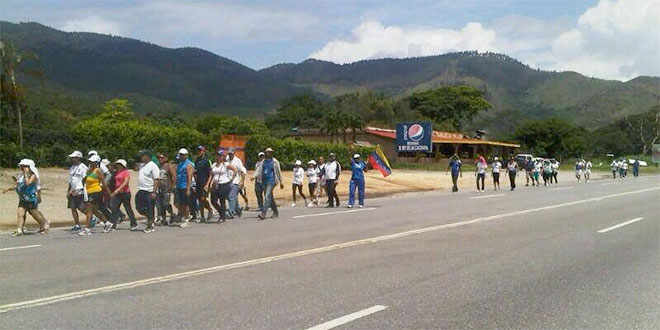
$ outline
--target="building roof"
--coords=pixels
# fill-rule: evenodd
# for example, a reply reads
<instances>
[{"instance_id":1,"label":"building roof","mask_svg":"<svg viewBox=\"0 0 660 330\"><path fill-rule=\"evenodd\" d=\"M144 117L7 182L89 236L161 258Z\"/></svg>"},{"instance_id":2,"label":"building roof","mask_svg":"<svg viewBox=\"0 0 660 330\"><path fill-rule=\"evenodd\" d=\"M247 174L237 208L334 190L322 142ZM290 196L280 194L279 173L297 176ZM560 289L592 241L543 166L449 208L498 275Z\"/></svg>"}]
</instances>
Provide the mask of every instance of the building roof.
<instances>
[{"instance_id":1,"label":"building roof","mask_svg":"<svg viewBox=\"0 0 660 330\"><path fill-rule=\"evenodd\" d=\"M432 142L435 143L462 144L473 144L488 145L520 148L520 145L511 143L485 140L472 138L468 137L463 134L459 133L439 131L433 131ZM378 128L374 127L365 127L362 132L390 139L396 139L396 131L391 129Z\"/></svg>"}]
</instances>

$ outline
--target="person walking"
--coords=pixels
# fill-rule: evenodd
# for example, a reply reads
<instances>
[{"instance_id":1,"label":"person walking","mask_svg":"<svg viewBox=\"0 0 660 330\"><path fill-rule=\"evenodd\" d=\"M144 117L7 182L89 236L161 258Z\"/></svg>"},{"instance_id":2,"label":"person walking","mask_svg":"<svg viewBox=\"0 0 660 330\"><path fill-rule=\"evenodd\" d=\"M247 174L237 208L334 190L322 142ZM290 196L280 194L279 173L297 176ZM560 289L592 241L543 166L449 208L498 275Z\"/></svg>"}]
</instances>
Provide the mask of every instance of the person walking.
<instances>
[{"instance_id":1,"label":"person walking","mask_svg":"<svg viewBox=\"0 0 660 330\"><path fill-rule=\"evenodd\" d=\"M251 180L255 182L254 186L254 190L257 201L259 212L263 212L264 208L264 186L262 181L262 177L258 174L262 172L262 168L263 162L265 158L265 152L258 152L258 159L255 165L255 170L251 179Z\"/></svg>"},{"instance_id":2,"label":"person walking","mask_svg":"<svg viewBox=\"0 0 660 330\"><path fill-rule=\"evenodd\" d=\"M542 175L544 182L544 186L547 186L546 187L550 185L552 181L552 165L550 161L551 160L545 159L542 164Z\"/></svg>"},{"instance_id":3,"label":"person walking","mask_svg":"<svg viewBox=\"0 0 660 330\"><path fill-rule=\"evenodd\" d=\"M584 175L585 183L589 183L592 172L592 169L593 165L591 161L586 161L585 164L585 168ZM583 161L584 163L584 160Z\"/></svg>"},{"instance_id":4,"label":"person walking","mask_svg":"<svg viewBox=\"0 0 660 330\"><path fill-rule=\"evenodd\" d=\"M148 151L142 151L140 154L141 162L139 166L137 192L135 196L135 200L136 208L139 213L147 218L147 223L143 233L152 233L155 229L154 227L155 215L156 193L158 190L160 175L160 169L158 165L153 159L152 154Z\"/></svg>"},{"instance_id":5,"label":"person walking","mask_svg":"<svg viewBox=\"0 0 660 330\"><path fill-rule=\"evenodd\" d=\"M518 165L515 159L511 158L509 160L507 164L507 170L510 181L510 191L514 191L516 187L516 177L518 169Z\"/></svg>"},{"instance_id":6,"label":"person walking","mask_svg":"<svg viewBox=\"0 0 660 330\"><path fill-rule=\"evenodd\" d=\"M294 167L292 173L293 176L292 181L292 194L293 202L291 207L296 207L296 201L297 191L299 195L303 198L305 207L307 204L307 199L303 192L303 186L305 174L304 168L303 170L302 166L302 162L299 160L295 160Z\"/></svg>"},{"instance_id":7,"label":"person walking","mask_svg":"<svg viewBox=\"0 0 660 330\"><path fill-rule=\"evenodd\" d=\"M84 186L83 184L88 168L82 161L83 155L80 151L74 151L68 156L72 164L69 169L67 196L67 208L71 210L72 217L75 225L72 227L71 231L77 232L81 230L78 211L83 212L84 215Z\"/></svg>"},{"instance_id":8,"label":"person walking","mask_svg":"<svg viewBox=\"0 0 660 330\"><path fill-rule=\"evenodd\" d=\"M308 180L308 189L310 197L310 203L306 206L310 207L314 206L318 206L318 202L317 189L320 173L320 171L317 166L316 161L310 160L308 163L308 167L306 173Z\"/></svg>"},{"instance_id":9,"label":"person walking","mask_svg":"<svg viewBox=\"0 0 660 330\"><path fill-rule=\"evenodd\" d=\"M500 176L500 171L502 167L502 163L500 162L498 157L494 157L494 160L491 166L492 168L492 174L493 178L494 190L496 191L500 190L500 180L499 182Z\"/></svg>"},{"instance_id":10,"label":"person walking","mask_svg":"<svg viewBox=\"0 0 660 330\"><path fill-rule=\"evenodd\" d=\"M358 154L354 154L351 164L351 178L349 186L349 197L348 208L352 208L354 206L355 196L355 190L358 189L358 198L359 208L364 208L365 188L365 179L364 174L367 170L367 164L361 160L361 156Z\"/></svg>"},{"instance_id":11,"label":"person walking","mask_svg":"<svg viewBox=\"0 0 660 330\"><path fill-rule=\"evenodd\" d=\"M537 159L533 162L534 166L532 174L533 172L533 179L532 177L535 186L538 187L540 187L540 177L542 170L542 162L538 159Z\"/></svg>"},{"instance_id":12,"label":"person walking","mask_svg":"<svg viewBox=\"0 0 660 330\"><path fill-rule=\"evenodd\" d=\"M477 192L485 192L485 177L488 166L486 161L484 157L480 155L479 155L475 165L475 172L477 188ZM480 184L481 181L481 186Z\"/></svg>"},{"instance_id":13,"label":"person walking","mask_svg":"<svg viewBox=\"0 0 660 330\"><path fill-rule=\"evenodd\" d=\"M100 164L101 158L97 155L92 155L89 159L89 167L84 180L85 194L85 199L86 203L85 208L85 213L87 224L86 228L82 229L78 234L82 236L87 236L92 234L91 230L96 224L92 217L94 215L102 221L108 223L110 216L110 214L103 202L103 190L108 188L103 186L104 176L100 168Z\"/></svg>"},{"instance_id":14,"label":"person walking","mask_svg":"<svg viewBox=\"0 0 660 330\"><path fill-rule=\"evenodd\" d=\"M576 163L575 171L575 175L579 184L581 181L583 173L584 168L584 164L582 159L578 159Z\"/></svg>"},{"instance_id":15,"label":"person walking","mask_svg":"<svg viewBox=\"0 0 660 330\"><path fill-rule=\"evenodd\" d=\"M227 154L227 158L230 164L235 168L236 172L233 177L231 188L229 196L229 209L230 219L237 215L240 218L242 214L242 210L239 204L238 199L239 191L244 187L245 177L247 173L245 168L241 159L235 156L235 148L230 148Z\"/></svg>"},{"instance_id":16,"label":"person walking","mask_svg":"<svg viewBox=\"0 0 660 330\"><path fill-rule=\"evenodd\" d=\"M554 184L558 184L558 173L560 166L560 165L559 161L555 160L553 160L552 163L552 175L551 182L552 184L554 179Z\"/></svg>"},{"instance_id":17,"label":"person walking","mask_svg":"<svg viewBox=\"0 0 660 330\"><path fill-rule=\"evenodd\" d=\"M639 160L636 159L633 164L633 175L634 177L638 177L639 176L639 172L640 164Z\"/></svg>"},{"instance_id":18,"label":"person walking","mask_svg":"<svg viewBox=\"0 0 660 330\"><path fill-rule=\"evenodd\" d=\"M206 148L200 144L197 148L198 155L194 162L195 172L195 182L196 184L195 189L196 197L198 201L200 215L199 222L205 222L212 217L213 211L210 204L207 199L208 193L209 193L206 189L206 184L210 176L211 167L211 163L206 153ZM208 218L205 217L205 210L208 210Z\"/></svg>"},{"instance_id":19,"label":"person walking","mask_svg":"<svg viewBox=\"0 0 660 330\"><path fill-rule=\"evenodd\" d=\"M534 174L535 167L535 163L533 159L528 159L525 161L525 165L524 167L526 175L526 186L529 186L529 182L531 181L533 187L535 185Z\"/></svg>"},{"instance_id":20,"label":"person walking","mask_svg":"<svg viewBox=\"0 0 660 330\"><path fill-rule=\"evenodd\" d=\"M130 181L130 172L127 168L127 161L120 159L114 162L114 165L116 169L113 177L112 188L108 187L110 191L110 206L111 214L110 221L104 227L104 232L116 231L120 216L120 207L123 206L130 221L130 231L137 231L137 221L131 205L131 193L129 185Z\"/></svg>"},{"instance_id":21,"label":"person walking","mask_svg":"<svg viewBox=\"0 0 660 330\"><path fill-rule=\"evenodd\" d=\"M629 163L628 159L625 159L625 158L621 160L621 167L623 170L623 176L621 177L625 178L627 177L627 173L629 165Z\"/></svg>"},{"instance_id":22,"label":"person walking","mask_svg":"<svg viewBox=\"0 0 660 330\"><path fill-rule=\"evenodd\" d=\"M319 156L317 161L317 165L319 170L319 180L316 195L317 200L320 200L321 196L322 198L325 193L327 195L326 187L326 183L325 170L326 162L323 156Z\"/></svg>"},{"instance_id":23,"label":"person walking","mask_svg":"<svg viewBox=\"0 0 660 330\"><path fill-rule=\"evenodd\" d=\"M187 149L182 148L178 151L177 158L175 193L175 204L177 208L178 216L180 222L179 227L184 228L188 226L191 219L189 209L191 193L193 174L194 171L193 164L188 158L189 153Z\"/></svg>"},{"instance_id":24,"label":"person walking","mask_svg":"<svg viewBox=\"0 0 660 330\"><path fill-rule=\"evenodd\" d=\"M218 223L226 222L227 212L226 202L230 193L233 176L239 171L228 162L223 150L218 150L216 156L216 160L211 167L211 174L206 183L206 189L211 192L211 203L218 213Z\"/></svg>"},{"instance_id":25,"label":"person walking","mask_svg":"<svg viewBox=\"0 0 660 330\"><path fill-rule=\"evenodd\" d=\"M176 172L174 168L170 163L166 154L165 153L161 153L157 156L160 167L160 175L156 199L157 213L158 215L155 224L158 225L164 224L169 226L170 222L167 218L168 211L170 215L170 220L174 218L174 215L171 203L171 192L175 184L174 178L176 177Z\"/></svg>"},{"instance_id":26,"label":"person walking","mask_svg":"<svg viewBox=\"0 0 660 330\"><path fill-rule=\"evenodd\" d=\"M449 160L447 171L451 171L452 183L452 192L458 192L458 182L459 176L462 177L462 163L460 159L457 154L454 154Z\"/></svg>"},{"instance_id":27,"label":"person walking","mask_svg":"<svg viewBox=\"0 0 660 330\"><path fill-rule=\"evenodd\" d=\"M277 218L279 214L273 194L273 190L276 185L280 185L280 189L285 189L281 179L281 170L279 161L273 157L274 150L268 147L265 151L265 157L259 175L264 185L264 208L258 216L259 220L265 220L269 208L273 210L273 218Z\"/></svg>"},{"instance_id":28,"label":"person walking","mask_svg":"<svg viewBox=\"0 0 660 330\"><path fill-rule=\"evenodd\" d=\"M617 160L614 159L610 165L614 181L615 180L616 180L618 169L618 164Z\"/></svg>"},{"instance_id":29,"label":"person walking","mask_svg":"<svg viewBox=\"0 0 660 330\"><path fill-rule=\"evenodd\" d=\"M20 171L17 177L13 177L16 186L12 189L16 191L19 200L17 210L17 230L11 234L15 237L24 235L24 228L26 220L26 215L29 213L39 225L39 234L48 234L50 226L49 222L38 209L39 199L37 195L40 182L39 174L35 162L29 159L22 159L18 164ZM11 188L4 192L12 190Z\"/></svg>"},{"instance_id":30,"label":"person walking","mask_svg":"<svg viewBox=\"0 0 660 330\"><path fill-rule=\"evenodd\" d=\"M339 199L336 191L336 187L338 183L340 177L341 171L341 167L340 163L336 160L336 156L334 153L330 153L329 160L326 164L324 169L324 173L326 180L326 189L328 197L327 208L339 207L340 205Z\"/></svg>"}]
</instances>

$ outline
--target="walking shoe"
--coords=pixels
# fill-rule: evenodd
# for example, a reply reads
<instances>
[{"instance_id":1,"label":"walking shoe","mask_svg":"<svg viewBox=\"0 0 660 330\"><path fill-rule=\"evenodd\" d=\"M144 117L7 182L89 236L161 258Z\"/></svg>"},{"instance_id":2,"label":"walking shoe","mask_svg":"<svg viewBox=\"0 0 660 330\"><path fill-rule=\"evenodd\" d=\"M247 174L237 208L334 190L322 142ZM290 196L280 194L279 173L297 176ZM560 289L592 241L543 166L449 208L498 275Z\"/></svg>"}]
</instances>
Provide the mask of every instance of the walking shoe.
<instances>
[{"instance_id":1,"label":"walking shoe","mask_svg":"<svg viewBox=\"0 0 660 330\"><path fill-rule=\"evenodd\" d=\"M18 230L14 232L10 235L13 237L23 236L24 234L22 230Z\"/></svg>"},{"instance_id":2,"label":"walking shoe","mask_svg":"<svg viewBox=\"0 0 660 330\"><path fill-rule=\"evenodd\" d=\"M94 215L90 220L89 223L89 228L94 228L98 220Z\"/></svg>"},{"instance_id":3,"label":"walking shoe","mask_svg":"<svg viewBox=\"0 0 660 330\"><path fill-rule=\"evenodd\" d=\"M76 232L81 230L81 229L80 225L74 225L71 230L72 232Z\"/></svg>"},{"instance_id":4,"label":"walking shoe","mask_svg":"<svg viewBox=\"0 0 660 330\"><path fill-rule=\"evenodd\" d=\"M357 207L362 208L364 207L364 205L360 205Z\"/></svg>"},{"instance_id":5,"label":"walking shoe","mask_svg":"<svg viewBox=\"0 0 660 330\"><path fill-rule=\"evenodd\" d=\"M279 212L274 212L272 216L272 218L279 218Z\"/></svg>"},{"instance_id":6,"label":"walking shoe","mask_svg":"<svg viewBox=\"0 0 660 330\"><path fill-rule=\"evenodd\" d=\"M139 229L137 225L135 226L131 226L130 231L138 231Z\"/></svg>"},{"instance_id":7,"label":"walking shoe","mask_svg":"<svg viewBox=\"0 0 660 330\"><path fill-rule=\"evenodd\" d=\"M257 217L258 217L258 220L265 220L265 215L260 213Z\"/></svg>"},{"instance_id":8,"label":"walking shoe","mask_svg":"<svg viewBox=\"0 0 660 330\"><path fill-rule=\"evenodd\" d=\"M83 228L79 233L78 231L78 235L83 236L88 236L92 235L92 233L90 229L88 228Z\"/></svg>"},{"instance_id":9,"label":"walking shoe","mask_svg":"<svg viewBox=\"0 0 660 330\"><path fill-rule=\"evenodd\" d=\"M143 232L146 233L152 233L156 230L152 227L148 227L144 229Z\"/></svg>"},{"instance_id":10,"label":"walking shoe","mask_svg":"<svg viewBox=\"0 0 660 330\"><path fill-rule=\"evenodd\" d=\"M350 208L348 209L353 208L353 205L349 205L351 204L347 205L347 208Z\"/></svg>"},{"instance_id":11,"label":"walking shoe","mask_svg":"<svg viewBox=\"0 0 660 330\"><path fill-rule=\"evenodd\" d=\"M292 203L291 205L292 209L294 207L296 207L296 203Z\"/></svg>"}]
</instances>

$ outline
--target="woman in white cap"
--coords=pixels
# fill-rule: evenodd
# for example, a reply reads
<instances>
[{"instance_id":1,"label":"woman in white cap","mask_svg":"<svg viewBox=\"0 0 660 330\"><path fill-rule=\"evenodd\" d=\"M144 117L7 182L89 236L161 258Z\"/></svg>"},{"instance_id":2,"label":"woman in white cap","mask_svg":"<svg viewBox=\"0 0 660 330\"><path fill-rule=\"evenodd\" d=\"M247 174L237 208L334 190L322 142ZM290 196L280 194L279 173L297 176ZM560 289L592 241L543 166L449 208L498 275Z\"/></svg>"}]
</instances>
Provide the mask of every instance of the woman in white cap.
<instances>
[{"instance_id":1,"label":"woman in white cap","mask_svg":"<svg viewBox=\"0 0 660 330\"><path fill-rule=\"evenodd\" d=\"M317 192L317 186L320 174L320 171L317 166L315 160L310 160L308 163L308 168L306 173L308 180L308 188L311 201L307 206L310 207L314 205L318 206L318 198L316 194Z\"/></svg>"},{"instance_id":2,"label":"woman in white cap","mask_svg":"<svg viewBox=\"0 0 660 330\"><path fill-rule=\"evenodd\" d=\"M296 189L300 195L304 200L304 205L307 205L307 200L304 194L302 189L305 173L304 169L302 167L302 163L300 160L296 160L294 164L293 173L292 188L292 192L293 200L292 207L296 207Z\"/></svg>"},{"instance_id":3,"label":"woman in white cap","mask_svg":"<svg viewBox=\"0 0 660 330\"><path fill-rule=\"evenodd\" d=\"M85 213L88 226L78 233L82 236L91 235L91 228L94 227L95 223L92 219L92 215L95 215L104 222L109 222L109 212L105 207L103 203L103 190L106 189L103 184L104 180L104 175L99 167L101 160L98 155L94 155L89 158L89 167L84 180L86 199Z\"/></svg>"},{"instance_id":4,"label":"woman in white cap","mask_svg":"<svg viewBox=\"0 0 660 330\"><path fill-rule=\"evenodd\" d=\"M71 210L73 221L74 219L74 225L71 231L79 231L81 230L78 211L84 212L84 184L83 184L88 168L82 161L83 155L81 151L75 151L68 156L72 164L69 169L67 197L67 208Z\"/></svg>"},{"instance_id":5,"label":"woman in white cap","mask_svg":"<svg viewBox=\"0 0 660 330\"><path fill-rule=\"evenodd\" d=\"M211 203L218 213L219 218L218 223L225 222L227 215L227 209L226 202L229 196L231 189L231 183L236 172L236 168L228 162L223 150L218 150L216 156L216 161L211 166L211 174L205 184L205 189L210 192L210 201Z\"/></svg>"},{"instance_id":6,"label":"woman in white cap","mask_svg":"<svg viewBox=\"0 0 660 330\"><path fill-rule=\"evenodd\" d=\"M253 181L255 181L254 190L257 201L259 211L263 213L264 207L263 209L264 203L264 187L262 177L258 174L262 173L262 167L265 157L265 152L258 152L258 159L255 165L255 170L251 179Z\"/></svg>"},{"instance_id":7,"label":"woman in white cap","mask_svg":"<svg viewBox=\"0 0 660 330\"><path fill-rule=\"evenodd\" d=\"M39 200L37 194L39 183L39 173L34 162L28 159L23 159L19 164L20 172L18 177L14 177L16 184L14 188L18 195L19 201L17 211L17 228L16 232L12 233L12 236L20 236L24 234L24 227L26 219L26 214L29 213L38 223L40 227L39 233L46 234L49 229L49 223L38 209Z\"/></svg>"},{"instance_id":8,"label":"woman in white cap","mask_svg":"<svg viewBox=\"0 0 660 330\"><path fill-rule=\"evenodd\" d=\"M502 163L500 162L498 157L494 157L494 160L492 164L492 172L494 188L495 191L500 190L500 180L499 182L500 175L500 171L502 167Z\"/></svg>"},{"instance_id":9,"label":"woman in white cap","mask_svg":"<svg viewBox=\"0 0 660 330\"><path fill-rule=\"evenodd\" d=\"M350 184L349 185L349 195L348 208L352 208L354 204L355 198L355 190L358 189L358 201L360 209L364 206L365 190L365 179L364 174L367 170L367 164L361 160L360 154L354 154L351 164L351 171L352 171Z\"/></svg>"},{"instance_id":10,"label":"woman in white cap","mask_svg":"<svg viewBox=\"0 0 660 330\"><path fill-rule=\"evenodd\" d=\"M127 163L125 159L120 159L114 162L116 170L115 174L113 176L113 188L110 194L111 224L106 224L103 232L108 232L116 230L120 214L120 208L123 204L124 209L130 220L131 231L137 231L137 222L131 204L131 193L129 185L131 176L130 172L127 168Z\"/></svg>"},{"instance_id":11,"label":"woman in white cap","mask_svg":"<svg viewBox=\"0 0 660 330\"><path fill-rule=\"evenodd\" d=\"M179 226L182 228L187 227L191 218L189 209L191 193L193 172L194 172L193 164L188 157L189 153L187 149L181 148L176 156L177 161L175 187L175 204L178 210L178 215L181 221Z\"/></svg>"}]
</instances>

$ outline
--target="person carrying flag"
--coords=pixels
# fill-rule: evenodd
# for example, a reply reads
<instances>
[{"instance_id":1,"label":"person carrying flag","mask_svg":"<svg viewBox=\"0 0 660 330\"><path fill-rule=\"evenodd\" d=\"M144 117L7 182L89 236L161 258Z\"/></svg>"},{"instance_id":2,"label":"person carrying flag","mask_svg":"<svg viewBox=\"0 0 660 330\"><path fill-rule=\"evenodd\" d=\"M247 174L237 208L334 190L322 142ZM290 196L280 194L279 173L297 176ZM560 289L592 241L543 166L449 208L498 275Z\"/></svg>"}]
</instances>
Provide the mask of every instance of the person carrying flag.
<instances>
[{"instance_id":1,"label":"person carrying flag","mask_svg":"<svg viewBox=\"0 0 660 330\"><path fill-rule=\"evenodd\" d=\"M364 174L367 170L367 164L361 160L360 154L354 154L353 159L351 163L351 168L352 174L349 186L349 197L348 208L352 208L354 206L355 196L355 191L357 187L358 192L358 196L359 208L362 208L364 205L365 187L365 181Z\"/></svg>"}]
</instances>

